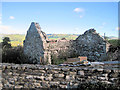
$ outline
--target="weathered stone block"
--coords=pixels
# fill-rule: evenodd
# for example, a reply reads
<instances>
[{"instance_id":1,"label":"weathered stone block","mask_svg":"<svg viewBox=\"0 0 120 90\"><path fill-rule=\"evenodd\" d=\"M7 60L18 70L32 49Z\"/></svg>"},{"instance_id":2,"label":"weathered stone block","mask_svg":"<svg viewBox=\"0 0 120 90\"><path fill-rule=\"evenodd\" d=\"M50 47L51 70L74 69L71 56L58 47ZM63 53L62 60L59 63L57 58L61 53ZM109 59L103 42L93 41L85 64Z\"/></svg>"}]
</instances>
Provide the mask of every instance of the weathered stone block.
<instances>
[{"instance_id":1,"label":"weathered stone block","mask_svg":"<svg viewBox=\"0 0 120 90\"><path fill-rule=\"evenodd\" d=\"M67 88L67 85L59 85L61 89L62 88L64 89Z\"/></svg>"},{"instance_id":2,"label":"weathered stone block","mask_svg":"<svg viewBox=\"0 0 120 90\"><path fill-rule=\"evenodd\" d=\"M63 78L64 76L64 74L54 74L54 77L57 78Z\"/></svg>"},{"instance_id":3,"label":"weathered stone block","mask_svg":"<svg viewBox=\"0 0 120 90\"><path fill-rule=\"evenodd\" d=\"M84 71L78 71L78 75L83 76L84 76Z\"/></svg>"},{"instance_id":4,"label":"weathered stone block","mask_svg":"<svg viewBox=\"0 0 120 90\"><path fill-rule=\"evenodd\" d=\"M50 83L49 81L50 85L57 85L61 82L57 81L50 81Z\"/></svg>"},{"instance_id":5,"label":"weathered stone block","mask_svg":"<svg viewBox=\"0 0 120 90\"><path fill-rule=\"evenodd\" d=\"M74 77L76 76L72 75L73 76L67 75L65 79L68 81L74 80L76 78Z\"/></svg>"},{"instance_id":6,"label":"weathered stone block","mask_svg":"<svg viewBox=\"0 0 120 90\"><path fill-rule=\"evenodd\" d=\"M37 80L42 80L43 81L45 77L43 76L35 76L33 77Z\"/></svg>"},{"instance_id":7,"label":"weathered stone block","mask_svg":"<svg viewBox=\"0 0 120 90\"><path fill-rule=\"evenodd\" d=\"M98 80L106 80L106 77L98 77Z\"/></svg>"},{"instance_id":8,"label":"weathered stone block","mask_svg":"<svg viewBox=\"0 0 120 90\"><path fill-rule=\"evenodd\" d=\"M76 72L70 72L70 75L76 75Z\"/></svg>"},{"instance_id":9,"label":"weathered stone block","mask_svg":"<svg viewBox=\"0 0 120 90\"><path fill-rule=\"evenodd\" d=\"M33 79L33 76L31 75L26 76L27 79Z\"/></svg>"}]
</instances>

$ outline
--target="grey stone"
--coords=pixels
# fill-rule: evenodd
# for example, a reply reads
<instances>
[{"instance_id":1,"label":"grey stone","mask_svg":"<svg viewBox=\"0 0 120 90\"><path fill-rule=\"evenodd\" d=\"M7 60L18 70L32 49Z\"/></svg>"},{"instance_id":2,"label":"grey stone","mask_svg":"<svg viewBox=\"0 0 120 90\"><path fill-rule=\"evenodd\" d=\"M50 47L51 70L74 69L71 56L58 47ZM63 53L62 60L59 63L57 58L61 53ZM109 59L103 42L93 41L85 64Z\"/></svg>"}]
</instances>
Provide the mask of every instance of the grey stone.
<instances>
[{"instance_id":1,"label":"grey stone","mask_svg":"<svg viewBox=\"0 0 120 90\"><path fill-rule=\"evenodd\" d=\"M119 82L118 78L110 78L109 81L112 82L116 82L118 80Z\"/></svg>"},{"instance_id":2,"label":"grey stone","mask_svg":"<svg viewBox=\"0 0 120 90\"><path fill-rule=\"evenodd\" d=\"M44 43L46 43L46 34L42 31L41 30L41 29L38 23L36 23L32 22L30 27L28 31L27 30L27 34L24 42L24 53L30 60L30 62L35 63L45 63L43 62L42 62L44 58Z\"/></svg>"},{"instance_id":3,"label":"grey stone","mask_svg":"<svg viewBox=\"0 0 120 90\"><path fill-rule=\"evenodd\" d=\"M52 81L51 80L50 85L57 85L61 82L57 81Z\"/></svg>"},{"instance_id":4,"label":"grey stone","mask_svg":"<svg viewBox=\"0 0 120 90\"><path fill-rule=\"evenodd\" d=\"M37 80L44 80L45 77L43 76L35 76L33 77Z\"/></svg>"},{"instance_id":5,"label":"grey stone","mask_svg":"<svg viewBox=\"0 0 120 90\"><path fill-rule=\"evenodd\" d=\"M104 70L101 68L97 68L97 71L102 72Z\"/></svg>"},{"instance_id":6,"label":"grey stone","mask_svg":"<svg viewBox=\"0 0 120 90\"><path fill-rule=\"evenodd\" d=\"M76 72L70 72L70 75L76 75Z\"/></svg>"},{"instance_id":7,"label":"grey stone","mask_svg":"<svg viewBox=\"0 0 120 90\"><path fill-rule=\"evenodd\" d=\"M84 71L78 71L78 75L83 76L84 76Z\"/></svg>"},{"instance_id":8,"label":"grey stone","mask_svg":"<svg viewBox=\"0 0 120 90\"><path fill-rule=\"evenodd\" d=\"M64 89L68 87L65 85L60 85L60 88L64 88Z\"/></svg>"},{"instance_id":9,"label":"grey stone","mask_svg":"<svg viewBox=\"0 0 120 90\"><path fill-rule=\"evenodd\" d=\"M106 78L104 77L98 77L99 80L106 80Z\"/></svg>"},{"instance_id":10,"label":"grey stone","mask_svg":"<svg viewBox=\"0 0 120 90\"><path fill-rule=\"evenodd\" d=\"M64 76L64 74L54 74L54 77L57 78L63 78Z\"/></svg>"},{"instance_id":11,"label":"grey stone","mask_svg":"<svg viewBox=\"0 0 120 90\"><path fill-rule=\"evenodd\" d=\"M65 79L68 81L74 80L76 78L74 77L76 76L72 75L73 76L67 75Z\"/></svg>"},{"instance_id":12,"label":"grey stone","mask_svg":"<svg viewBox=\"0 0 120 90\"><path fill-rule=\"evenodd\" d=\"M33 77L32 75L29 75L25 78L30 79L34 78Z\"/></svg>"}]
</instances>

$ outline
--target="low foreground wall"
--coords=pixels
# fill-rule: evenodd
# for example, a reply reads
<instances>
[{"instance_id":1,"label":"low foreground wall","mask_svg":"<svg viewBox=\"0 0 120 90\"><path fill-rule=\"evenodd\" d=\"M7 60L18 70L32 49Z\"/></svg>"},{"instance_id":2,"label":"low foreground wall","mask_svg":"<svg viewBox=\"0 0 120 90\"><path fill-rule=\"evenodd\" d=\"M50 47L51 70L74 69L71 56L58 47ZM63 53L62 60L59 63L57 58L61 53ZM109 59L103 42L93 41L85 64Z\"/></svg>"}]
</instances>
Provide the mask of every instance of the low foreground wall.
<instances>
[{"instance_id":1,"label":"low foreground wall","mask_svg":"<svg viewBox=\"0 0 120 90\"><path fill-rule=\"evenodd\" d=\"M89 82L93 84L100 82L104 83L118 86L119 89L119 82L120 70L116 69L111 70L107 69L105 69L102 67L83 67L65 67L53 65L45 65L21 64L10 64L2 63L4 64L0 64L1 70L0 70L2 73L0 78L2 79L0 86L1 87L4 89L5 88L79 88L80 86L81 85Z\"/></svg>"}]
</instances>

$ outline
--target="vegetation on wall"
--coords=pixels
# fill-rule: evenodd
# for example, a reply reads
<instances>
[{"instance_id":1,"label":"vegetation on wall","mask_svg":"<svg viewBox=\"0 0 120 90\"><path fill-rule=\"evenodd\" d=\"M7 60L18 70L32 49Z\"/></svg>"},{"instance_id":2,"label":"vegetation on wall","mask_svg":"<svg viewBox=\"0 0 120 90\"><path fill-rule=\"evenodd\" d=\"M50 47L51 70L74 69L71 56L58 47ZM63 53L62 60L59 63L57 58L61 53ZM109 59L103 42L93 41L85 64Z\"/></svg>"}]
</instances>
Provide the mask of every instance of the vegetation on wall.
<instances>
[{"instance_id":1,"label":"vegetation on wall","mask_svg":"<svg viewBox=\"0 0 120 90\"><path fill-rule=\"evenodd\" d=\"M65 59L56 58L58 57L54 54L52 54L51 57L51 64L56 65L64 63Z\"/></svg>"},{"instance_id":2,"label":"vegetation on wall","mask_svg":"<svg viewBox=\"0 0 120 90\"><path fill-rule=\"evenodd\" d=\"M119 60L120 52L120 40L116 40L118 39L114 40L110 40L108 41L111 45L109 47L109 51L107 53L107 57L108 55L107 60Z\"/></svg>"},{"instance_id":3,"label":"vegetation on wall","mask_svg":"<svg viewBox=\"0 0 120 90\"><path fill-rule=\"evenodd\" d=\"M114 47L120 46L120 40L116 39L112 39L114 40L108 40L108 41L111 45L116 46Z\"/></svg>"}]
</instances>

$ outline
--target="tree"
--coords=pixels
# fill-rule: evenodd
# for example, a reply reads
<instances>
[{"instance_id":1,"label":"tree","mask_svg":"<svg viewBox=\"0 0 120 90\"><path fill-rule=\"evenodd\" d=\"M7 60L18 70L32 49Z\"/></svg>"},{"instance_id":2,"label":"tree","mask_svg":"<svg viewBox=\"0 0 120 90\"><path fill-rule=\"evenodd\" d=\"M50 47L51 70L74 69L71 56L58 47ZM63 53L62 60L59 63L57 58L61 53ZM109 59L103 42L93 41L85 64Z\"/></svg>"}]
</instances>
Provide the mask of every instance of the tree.
<instances>
[{"instance_id":1,"label":"tree","mask_svg":"<svg viewBox=\"0 0 120 90\"><path fill-rule=\"evenodd\" d=\"M11 48L12 47L10 41L11 41L9 37L4 37L3 39L2 46L3 50L5 48Z\"/></svg>"}]
</instances>

